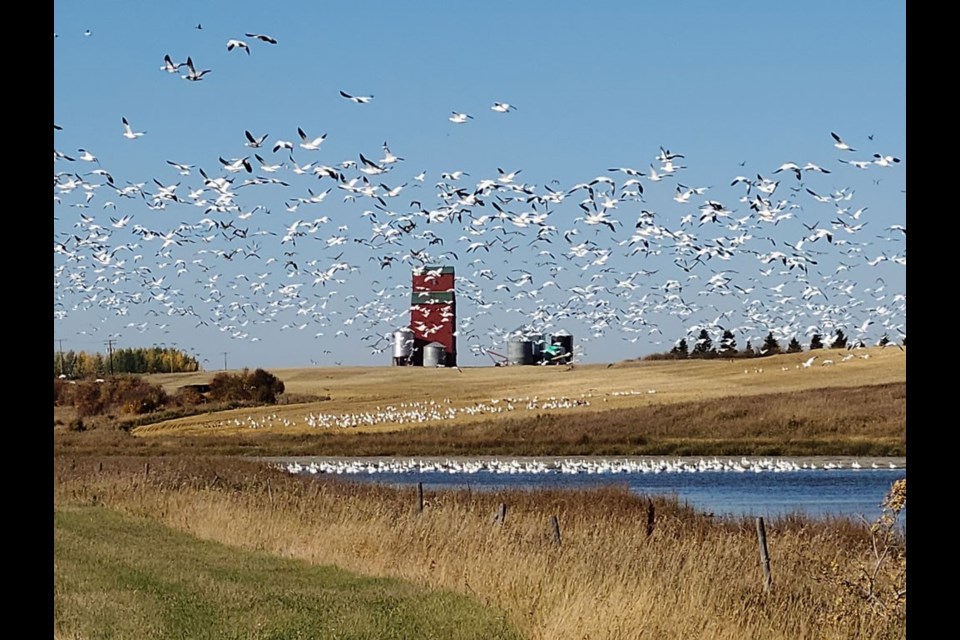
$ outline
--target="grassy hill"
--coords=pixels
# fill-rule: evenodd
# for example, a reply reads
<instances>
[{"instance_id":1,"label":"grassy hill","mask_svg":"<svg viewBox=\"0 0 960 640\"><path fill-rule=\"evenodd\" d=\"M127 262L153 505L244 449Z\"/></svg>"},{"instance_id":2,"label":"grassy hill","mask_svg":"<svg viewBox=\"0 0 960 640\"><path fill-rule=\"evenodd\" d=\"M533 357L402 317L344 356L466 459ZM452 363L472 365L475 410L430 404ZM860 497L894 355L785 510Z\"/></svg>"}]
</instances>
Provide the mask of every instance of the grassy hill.
<instances>
[{"instance_id":1,"label":"grassy hill","mask_svg":"<svg viewBox=\"0 0 960 640\"><path fill-rule=\"evenodd\" d=\"M270 455L476 455L485 454L544 455L906 455L906 351L896 347L849 350L822 350L808 367L809 352L745 360L628 361L609 365L473 367L431 369L399 367L350 367L281 369L271 370L285 385L284 403L274 405L210 412L139 426L119 446L139 452L184 449L221 454ZM147 376L171 392L184 385L208 382L217 372ZM94 439L83 434L65 434L59 443L79 452Z\"/></svg>"}]
</instances>

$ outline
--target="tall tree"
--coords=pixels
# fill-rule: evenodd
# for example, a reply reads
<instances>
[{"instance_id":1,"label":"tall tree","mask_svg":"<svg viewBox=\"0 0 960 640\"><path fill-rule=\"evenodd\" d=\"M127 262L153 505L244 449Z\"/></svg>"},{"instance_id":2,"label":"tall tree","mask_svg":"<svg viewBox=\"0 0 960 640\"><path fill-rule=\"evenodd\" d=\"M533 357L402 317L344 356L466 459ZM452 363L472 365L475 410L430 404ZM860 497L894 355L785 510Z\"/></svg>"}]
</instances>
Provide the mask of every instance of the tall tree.
<instances>
[{"instance_id":1,"label":"tall tree","mask_svg":"<svg viewBox=\"0 0 960 640\"><path fill-rule=\"evenodd\" d=\"M719 355L726 357L731 357L735 355L737 351L735 338L731 330L725 329L722 334L718 351Z\"/></svg>"},{"instance_id":2,"label":"tall tree","mask_svg":"<svg viewBox=\"0 0 960 640\"><path fill-rule=\"evenodd\" d=\"M819 333L815 333L812 337L810 343L809 348L812 352L812 350L823 349L824 345L822 341L822 337Z\"/></svg>"},{"instance_id":3,"label":"tall tree","mask_svg":"<svg viewBox=\"0 0 960 640\"><path fill-rule=\"evenodd\" d=\"M713 353L712 339L710 337L706 329L701 329L700 333L693 349L692 355L695 357L707 357Z\"/></svg>"},{"instance_id":4,"label":"tall tree","mask_svg":"<svg viewBox=\"0 0 960 640\"><path fill-rule=\"evenodd\" d=\"M670 353L680 358L687 358L689 354L688 346L685 338L681 338L677 343L671 350Z\"/></svg>"},{"instance_id":5,"label":"tall tree","mask_svg":"<svg viewBox=\"0 0 960 640\"><path fill-rule=\"evenodd\" d=\"M802 346L795 335L789 342L787 348L786 353L797 353L802 351Z\"/></svg>"},{"instance_id":6,"label":"tall tree","mask_svg":"<svg viewBox=\"0 0 960 640\"><path fill-rule=\"evenodd\" d=\"M760 351L760 355L766 356L780 354L781 352L781 348L778 342L771 332L769 332L765 339Z\"/></svg>"},{"instance_id":7,"label":"tall tree","mask_svg":"<svg viewBox=\"0 0 960 640\"><path fill-rule=\"evenodd\" d=\"M834 339L831 346L834 348L840 349L847 348L848 345L846 337L842 330L838 328L836 331Z\"/></svg>"}]
</instances>

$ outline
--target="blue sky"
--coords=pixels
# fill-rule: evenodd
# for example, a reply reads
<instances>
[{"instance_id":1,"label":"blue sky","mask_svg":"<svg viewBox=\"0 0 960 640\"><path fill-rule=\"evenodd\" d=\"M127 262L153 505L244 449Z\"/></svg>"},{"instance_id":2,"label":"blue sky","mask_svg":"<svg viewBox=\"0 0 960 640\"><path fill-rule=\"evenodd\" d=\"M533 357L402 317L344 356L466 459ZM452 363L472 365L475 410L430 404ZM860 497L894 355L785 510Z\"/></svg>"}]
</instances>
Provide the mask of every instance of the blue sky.
<instances>
[{"instance_id":1,"label":"blue sky","mask_svg":"<svg viewBox=\"0 0 960 640\"><path fill-rule=\"evenodd\" d=\"M582 362L608 362L668 350L680 338L732 329L740 347L769 333L806 344L814 331L831 336L837 327L869 343L906 333L906 19L904 2L712 3L555 2L145 3L57 1L54 12L54 348L105 352L107 341L122 348L169 344L193 353L209 367L271 367L389 363L384 336L408 322L410 273L419 256L457 268L460 365L490 365L482 349L503 350L511 331L572 332ZM161 70L165 55L210 71L197 83ZM318 150L302 149L298 127L311 138L327 134ZM253 171L229 172L222 162L246 158ZM210 178L233 180L224 190L205 185L200 169ZM664 177L661 149L680 154ZM260 149L246 146L245 131L267 138ZM360 154L378 164L381 174L363 173ZM341 181L312 172L321 164L338 170ZM778 171L787 162L829 170ZM373 99L362 105L341 97L340 91ZM447 119L456 111L472 116L461 125ZM496 101L516 106L504 114L490 109ZM141 137L124 138L123 117ZM385 144L400 160L383 164ZM832 132L857 151L837 149ZM281 167L267 172L253 154ZM275 45L244 34L269 34ZM230 38L248 46L227 51ZM172 162L193 165L186 176ZM295 148L272 151L280 140Z\"/></svg>"}]
</instances>

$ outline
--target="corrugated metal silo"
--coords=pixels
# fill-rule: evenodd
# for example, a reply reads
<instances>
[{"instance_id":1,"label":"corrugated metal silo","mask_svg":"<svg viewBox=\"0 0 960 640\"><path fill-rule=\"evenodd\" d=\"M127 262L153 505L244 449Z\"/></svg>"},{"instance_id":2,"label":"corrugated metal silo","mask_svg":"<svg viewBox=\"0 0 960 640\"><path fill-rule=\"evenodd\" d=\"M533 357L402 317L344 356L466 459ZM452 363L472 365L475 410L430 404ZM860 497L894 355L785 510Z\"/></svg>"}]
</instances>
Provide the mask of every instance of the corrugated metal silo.
<instances>
[{"instance_id":1,"label":"corrugated metal silo","mask_svg":"<svg viewBox=\"0 0 960 640\"><path fill-rule=\"evenodd\" d=\"M510 365L529 365L534 363L533 344L530 340L522 339L516 339L510 341L507 346L507 358Z\"/></svg>"},{"instance_id":2,"label":"corrugated metal silo","mask_svg":"<svg viewBox=\"0 0 960 640\"><path fill-rule=\"evenodd\" d=\"M531 341L531 347L532 351L531 356L532 360L532 364L539 364L542 362L544 349L549 343L544 335L540 334L532 334L527 336L527 340Z\"/></svg>"},{"instance_id":3,"label":"corrugated metal silo","mask_svg":"<svg viewBox=\"0 0 960 640\"><path fill-rule=\"evenodd\" d=\"M423 367L437 367L446 365L446 349L445 345L439 342L433 342L423 347Z\"/></svg>"},{"instance_id":4,"label":"corrugated metal silo","mask_svg":"<svg viewBox=\"0 0 960 640\"><path fill-rule=\"evenodd\" d=\"M414 341L414 332L408 328L401 328L394 332L392 337L393 347L393 365L403 366L410 364Z\"/></svg>"}]
</instances>

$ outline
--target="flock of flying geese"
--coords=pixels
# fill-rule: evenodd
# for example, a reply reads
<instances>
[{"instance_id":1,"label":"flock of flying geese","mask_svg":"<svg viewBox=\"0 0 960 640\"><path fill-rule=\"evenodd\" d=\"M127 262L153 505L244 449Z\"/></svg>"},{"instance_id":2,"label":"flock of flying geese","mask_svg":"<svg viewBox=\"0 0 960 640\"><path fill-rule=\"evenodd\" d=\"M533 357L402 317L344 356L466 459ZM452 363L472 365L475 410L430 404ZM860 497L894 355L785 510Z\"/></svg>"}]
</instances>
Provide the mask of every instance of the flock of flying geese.
<instances>
[{"instance_id":1,"label":"flock of flying geese","mask_svg":"<svg viewBox=\"0 0 960 640\"><path fill-rule=\"evenodd\" d=\"M844 170L891 171L901 159L878 151L859 159L856 149L831 131L836 165L790 162L726 179L719 185L694 185L684 176L694 159L662 147L639 167L614 167L573 184L523 182L521 168L498 168L495 175L475 176L457 168L429 176L423 169L405 170L413 149L397 156L388 144L336 161L322 159L326 134L291 125L298 135L288 140L249 130L237 132L238 153L218 152L216 171L168 158L152 177L131 180L84 148L54 152L54 309L57 320L89 310L106 318L123 317L123 340L164 339L172 325L217 331L244 343L294 331L319 340L304 349L330 354L329 340L343 338L375 354L389 350L392 331L409 323L411 270L455 265L457 314L427 319L427 332L454 321L461 353L468 351L482 359L512 337L578 327L580 343L613 334L625 341L673 345L680 339L696 340L705 330L715 343L732 333L739 347L759 346L768 333L784 343L819 336L829 346L839 329L854 343L905 338L906 293L889 289L879 270L906 266L905 224L878 225L850 188L824 186L842 182ZM205 81L212 70L165 55L160 70L192 82ZM227 51L251 54L251 43L279 45L272 36L251 32L226 42ZM139 145L150 139L122 115L122 136ZM375 97L339 91L341 98L363 106ZM496 100L489 109L503 115L517 111L516 105ZM453 110L448 121L463 126L475 116ZM649 205L655 194L670 197L664 206ZM91 337L100 330L94 325L80 333Z\"/></svg>"}]
</instances>

